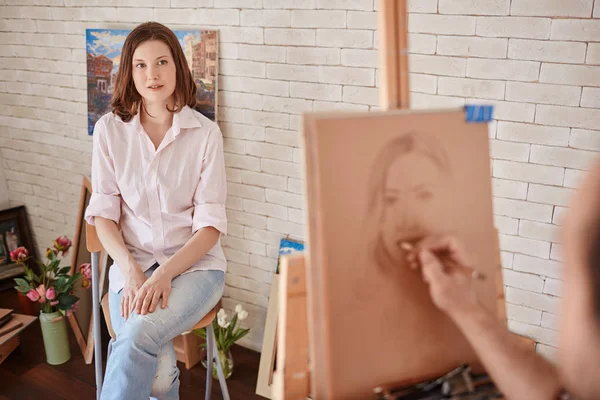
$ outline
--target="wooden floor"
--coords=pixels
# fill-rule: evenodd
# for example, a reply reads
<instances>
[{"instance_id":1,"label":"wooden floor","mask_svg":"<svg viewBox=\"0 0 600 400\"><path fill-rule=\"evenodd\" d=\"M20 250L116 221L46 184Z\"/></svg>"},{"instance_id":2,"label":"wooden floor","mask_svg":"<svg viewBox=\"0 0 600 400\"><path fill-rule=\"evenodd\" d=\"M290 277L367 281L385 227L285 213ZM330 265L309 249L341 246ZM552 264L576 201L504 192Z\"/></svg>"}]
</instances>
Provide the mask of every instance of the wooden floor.
<instances>
[{"instance_id":1,"label":"wooden floor","mask_svg":"<svg viewBox=\"0 0 600 400\"><path fill-rule=\"evenodd\" d=\"M60 366L52 366L46 363L39 322L38 320L21 333L21 344L0 366L0 400L91 400L95 399L95 378L93 364L86 365L69 326L69 331L72 357L70 361ZM255 394L256 383L260 354L242 347L234 346L232 353L235 365L233 374L227 381L231 399L265 399ZM206 370L199 364L188 370L180 363L180 400L192 399L197 400L204 399ZM13 289L0 292L0 308L11 308L19 312L18 300ZM213 380L212 399L222 399L221 392L217 380ZM103 325L103 348L105 352L108 341L108 333Z\"/></svg>"}]
</instances>

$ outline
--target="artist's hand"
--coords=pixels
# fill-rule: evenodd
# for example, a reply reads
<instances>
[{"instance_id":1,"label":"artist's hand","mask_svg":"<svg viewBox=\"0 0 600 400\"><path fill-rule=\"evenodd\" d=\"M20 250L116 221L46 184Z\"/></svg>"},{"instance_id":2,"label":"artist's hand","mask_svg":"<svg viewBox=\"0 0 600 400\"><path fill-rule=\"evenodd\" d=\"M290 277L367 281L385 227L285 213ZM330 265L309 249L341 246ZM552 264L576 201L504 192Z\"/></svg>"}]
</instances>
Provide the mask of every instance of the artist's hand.
<instances>
[{"instance_id":1,"label":"artist's hand","mask_svg":"<svg viewBox=\"0 0 600 400\"><path fill-rule=\"evenodd\" d=\"M420 266L424 281L428 283L432 300L436 306L453 318L470 311L478 307L477 297L472 284L472 279L470 257L463 245L455 236L432 236L424 238L416 245L414 250L406 257L413 267Z\"/></svg>"},{"instance_id":2,"label":"artist's hand","mask_svg":"<svg viewBox=\"0 0 600 400\"><path fill-rule=\"evenodd\" d=\"M137 292L142 286L147 279L147 278L141 269L138 265L135 265L130 268L130 273L126 276L125 283L122 294L120 307L121 311L121 315L126 321L130 314L130 310L132 309L133 301Z\"/></svg>"},{"instance_id":3,"label":"artist's hand","mask_svg":"<svg viewBox=\"0 0 600 400\"><path fill-rule=\"evenodd\" d=\"M168 297L170 293L172 278L162 273L159 267L159 269L154 272L151 277L147 279L138 291L132 304L131 312L136 311L139 315L144 315L155 311L159 301L162 298L161 308L166 308L168 304Z\"/></svg>"}]
</instances>

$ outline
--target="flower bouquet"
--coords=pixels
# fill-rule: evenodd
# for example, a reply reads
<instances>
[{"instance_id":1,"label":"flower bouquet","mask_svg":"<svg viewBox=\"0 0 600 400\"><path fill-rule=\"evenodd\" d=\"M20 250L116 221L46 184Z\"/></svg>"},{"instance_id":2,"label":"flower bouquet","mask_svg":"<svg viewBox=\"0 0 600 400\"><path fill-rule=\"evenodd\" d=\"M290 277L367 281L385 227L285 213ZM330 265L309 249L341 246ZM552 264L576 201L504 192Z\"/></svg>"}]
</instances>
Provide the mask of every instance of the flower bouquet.
<instances>
[{"instance_id":1,"label":"flower bouquet","mask_svg":"<svg viewBox=\"0 0 600 400\"><path fill-rule=\"evenodd\" d=\"M227 320L228 316L225 310L222 307L217 314L217 318L213 322L213 328L215 335L217 351L222 366L225 379L229 378L233 371L234 364L230 349L233 344L249 333L249 329L244 329L239 326L239 322L248 317L248 312L243 310L242 306L238 304L235 309L235 314L229 323ZM192 331L198 336L205 339L204 343L199 346L206 349L206 327ZM218 379L216 362L213 362L212 369L213 378ZM208 363L206 359L202 359L202 363L206 368Z\"/></svg>"},{"instance_id":2,"label":"flower bouquet","mask_svg":"<svg viewBox=\"0 0 600 400\"><path fill-rule=\"evenodd\" d=\"M15 289L26 296L30 301L39 303L41 307L40 320L48 364L56 365L61 364L70 359L70 350L64 316L73 313L76 309L79 297L72 295L77 283L82 279L82 286L88 289L91 285L91 264L83 264L72 275L70 266L60 267L61 261L71 246L71 241L65 235L55 239L52 248L48 248L46 252L47 263L35 260L42 272L38 276L33 270L29 268L27 262L30 258L28 250L24 247L20 247L10 252L11 260L20 264L25 267L25 277L13 279L17 285ZM62 258L57 258L60 252Z\"/></svg>"}]
</instances>

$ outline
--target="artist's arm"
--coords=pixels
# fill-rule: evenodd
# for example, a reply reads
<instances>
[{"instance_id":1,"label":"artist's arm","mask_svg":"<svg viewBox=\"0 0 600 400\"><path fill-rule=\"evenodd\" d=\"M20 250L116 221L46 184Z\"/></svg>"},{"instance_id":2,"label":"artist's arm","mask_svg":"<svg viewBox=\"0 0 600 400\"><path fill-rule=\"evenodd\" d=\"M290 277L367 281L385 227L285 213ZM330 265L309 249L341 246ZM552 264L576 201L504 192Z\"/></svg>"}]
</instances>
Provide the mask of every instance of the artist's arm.
<instances>
[{"instance_id":1,"label":"artist's arm","mask_svg":"<svg viewBox=\"0 0 600 400\"><path fill-rule=\"evenodd\" d=\"M560 390L559 378L554 366L530 349L522 345L517 336L511 334L497 319L490 315L478 301L472 285L471 275L442 263L449 259L463 265L470 265L462 244L453 236L425 238L418 246L412 263L416 260L422 269L423 278L429 285L432 298L437 307L446 312L461 330L477 354L488 373L507 399L514 400L524 399L551 400L556 399ZM438 256L444 253L444 257Z\"/></svg>"},{"instance_id":2,"label":"artist's arm","mask_svg":"<svg viewBox=\"0 0 600 400\"><path fill-rule=\"evenodd\" d=\"M226 181L222 134L216 126L209 131L200 174L200 178L195 190L193 198L194 209L191 224L192 237L171 257L155 271L138 292L133 307L140 315L155 311L158 301L162 298L161 308L165 308L168 304L168 298L171 288L171 281L180 274L188 269L207 254L213 246L217 244L221 234L226 234L227 228L227 221L225 209L226 193Z\"/></svg>"}]
</instances>

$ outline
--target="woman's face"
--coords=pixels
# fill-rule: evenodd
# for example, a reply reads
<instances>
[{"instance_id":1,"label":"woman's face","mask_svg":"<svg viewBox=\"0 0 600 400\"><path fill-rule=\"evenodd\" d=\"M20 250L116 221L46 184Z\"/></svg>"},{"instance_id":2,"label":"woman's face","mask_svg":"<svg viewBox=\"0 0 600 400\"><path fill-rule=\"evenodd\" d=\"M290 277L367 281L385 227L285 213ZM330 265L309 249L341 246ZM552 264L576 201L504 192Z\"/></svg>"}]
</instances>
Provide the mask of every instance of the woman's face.
<instances>
[{"instance_id":1,"label":"woman's face","mask_svg":"<svg viewBox=\"0 0 600 400\"><path fill-rule=\"evenodd\" d=\"M176 84L176 67L169 47L163 42L159 40L151 40L142 43L134 51L132 63L132 74L135 86L137 90L147 103L159 104L167 102L175 90Z\"/></svg>"},{"instance_id":2,"label":"woman's face","mask_svg":"<svg viewBox=\"0 0 600 400\"><path fill-rule=\"evenodd\" d=\"M403 253L400 244L405 241L414 242L429 234L439 232L441 227L446 225L444 214L444 200L448 201L445 191L446 186L439 166L429 157L417 151L415 151L398 158L390 165L383 189L383 210L380 222L380 231L386 249L391 257L395 260L403 259Z\"/></svg>"}]
</instances>

